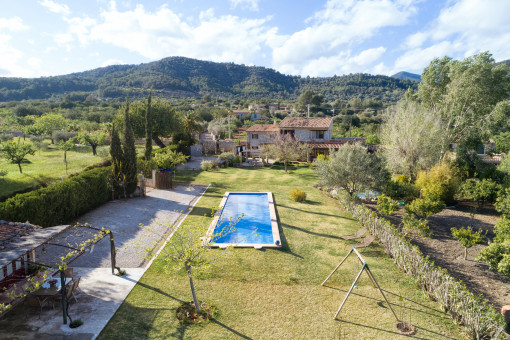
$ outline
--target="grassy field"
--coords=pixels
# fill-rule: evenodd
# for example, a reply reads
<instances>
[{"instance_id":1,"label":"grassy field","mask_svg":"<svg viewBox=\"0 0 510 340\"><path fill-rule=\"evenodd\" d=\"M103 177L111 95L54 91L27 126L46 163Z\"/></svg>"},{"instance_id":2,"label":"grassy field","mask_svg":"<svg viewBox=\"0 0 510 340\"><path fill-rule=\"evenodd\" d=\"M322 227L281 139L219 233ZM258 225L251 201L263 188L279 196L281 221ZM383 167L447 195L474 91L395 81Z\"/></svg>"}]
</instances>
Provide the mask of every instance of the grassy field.
<instances>
[{"instance_id":1,"label":"grassy field","mask_svg":"<svg viewBox=\"0 0 510 340\"><path fill-rule=\"evenodd\" d=\"M0 155L0 169L5 169L9 173L2 179L0 179L0 197L22 190L43 184L49 184L66 177L71 174L82 171L87 166L99 162L101 157L92 155L91 147L80 147L73 151L67 152L67 156L68 170L66 175L64 159L64 153L55 146L51 144L49 147L39 151L36 151L35 155L27 155L25 163L22 163L22 169L23 173L20 173L17 164L12 164Z\"/></svg>"},{"instance_id":2,"label":"grassy field","mask_svg":"<svg viewBox=\"0 0 510 340\"><path fill-rule=\"evenodd\" d=\"M204 215L217 207L225 191L270 191L274 193L284 249L235 249L230 257L218 264L195 282L198 298L218 307L220 315L207 324L191 325L180 324L175 317L176 308L184 301L192 300L187 278L166 273L158 259L151 266L100 335L99 339L239 339L325 339L338 338L340 331L344 339L397 339L405 337L398 333L393 315L377 289L372 286L368 276L362 275L340 315L342 321L333 320L333 316L361 267L356 257L350 257L324 288L320 284L350 249L349 243L341 239L341 235L354 233L360 226L337 203L312 186L316 179L312 169L302 166L285 175L282 170L268 169L222 169L212 172L180 172L178 180L212 184L180 228L197 228L204 233L212 219ZM378 244L362 250L363 255L399 317L411 322L419 329L415 337L422 339L452 338L459 339L468 338L434 303L423 296L406 276L402 275ZM301 188L308 194L306 203L292 202L288 193L294 188Z\"/></svg>"}]
</instances>

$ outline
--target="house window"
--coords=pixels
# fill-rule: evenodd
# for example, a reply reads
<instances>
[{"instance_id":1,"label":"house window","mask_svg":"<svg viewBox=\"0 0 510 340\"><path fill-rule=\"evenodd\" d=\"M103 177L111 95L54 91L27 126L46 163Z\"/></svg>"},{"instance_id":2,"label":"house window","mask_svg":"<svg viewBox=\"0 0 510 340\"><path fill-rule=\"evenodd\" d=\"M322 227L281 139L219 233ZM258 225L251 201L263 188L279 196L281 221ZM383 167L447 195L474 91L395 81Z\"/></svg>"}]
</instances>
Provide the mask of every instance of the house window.
<instances>
[{"instance_id":1,"label":"house window","mask_svg":"<svg viewBox=\"0 0 510 340\"><path fill-rule=\"evenodd\" d=\"M313 135L312 133L313 138L320 139L324 139L325 133L327 131L320 130L322 131L313 131Z\"/></svg>"},{"instance_id":2,"label":"house window","mask_svg":"<svg viewBox=\"0 0 510 340\"><path fill-rule=\"evenodd\" d=\"M253 146L252 149L257 150L258 148L258 146Z\"/></svg>"},{"instance_id":3,"label":"house window","mask_svg":"<svg viewBox=\"0 0 510 340\"><path fill-rule=\"evenodd\" d=\"M252 139L258 139L258 134L252 134Z\"/></svg>"}]
</instances>

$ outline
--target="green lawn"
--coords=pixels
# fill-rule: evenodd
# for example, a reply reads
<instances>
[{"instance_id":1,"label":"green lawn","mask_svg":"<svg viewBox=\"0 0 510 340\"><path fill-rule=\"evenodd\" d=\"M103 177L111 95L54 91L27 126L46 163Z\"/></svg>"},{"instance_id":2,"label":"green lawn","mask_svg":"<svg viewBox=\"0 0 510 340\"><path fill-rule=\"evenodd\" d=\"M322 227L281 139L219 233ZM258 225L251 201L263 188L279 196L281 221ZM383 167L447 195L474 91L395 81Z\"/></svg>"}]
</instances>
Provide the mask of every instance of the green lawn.
<instances>
[{"instance_id":1,"label":"green lawn","mask_svg":"<svg viewBox=\"0 0 510 340\"><path fill-rule=\"evenodd\" d=\"M235 249L232 256L220 263L195 283L199 300L206 301L218 307L221 315L204 325L182 325L176 320L175 311L182 301L192 301L187 278L165 273L160 262L156 260L130 294L101 334L100 339L124 338L185 339L325 339L338 338L339 328L346 339L391 339L405 338L397 333L395 319L379 292L374 288L364 273L341 313L342 322L332 318L361 266L355 257L350 257L328 283L328 288L319 285L350 249L349 244L338 236L355 232L360 227L337 203L312 186L317 179L310 168L302 166L285 175L282 170L268 169L222 169L212 172L180 172L179 180L211 184L211 186L185 221L181 229L190 226L206 231L212 218L203 215L217 207L225 191L270 191L274 192L284 249ZM382 288L388 291L387 296L399 316L405 311L405 319L418 327L417 337L423 339L451 338L458 339L467 337L434 303L423 296L405 275L401 274L378 244L361 251ZM306 203L295 203L288 198L292 188L302 188L308 195Z\"/></svg>"},{"instance_id":2,"label":"green lawn","mask_svg":"<svg viewBox=\"0 0 510 340\"><path fill-rule=\"evenodd\" d=\"M92 155L91 147L80 147L73 151L67 152L68 174L66 174L64 159L64 153L53 145L50 145L46 150L36 151L35 155L27 155L25 163L22 163L22 169L23 173L20 173L17 164L11 164L0 153L0 169L6 169L8 173L3 180L0 178L0 197L11 194L11 193L29 188L42 184L50 184L68 175L82 171L87 166L101 161L101 157Z\"/></svg>"}]
</instances>

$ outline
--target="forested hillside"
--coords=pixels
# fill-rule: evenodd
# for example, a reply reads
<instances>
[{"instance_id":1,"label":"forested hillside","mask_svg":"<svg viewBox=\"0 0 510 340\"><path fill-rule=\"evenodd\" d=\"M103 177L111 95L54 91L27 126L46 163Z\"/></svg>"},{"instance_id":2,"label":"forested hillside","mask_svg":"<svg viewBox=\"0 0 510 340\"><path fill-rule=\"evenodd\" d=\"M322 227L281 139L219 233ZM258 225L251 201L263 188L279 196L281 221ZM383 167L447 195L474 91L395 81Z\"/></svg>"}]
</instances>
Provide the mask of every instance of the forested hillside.
<instances>
[{"instance_id":1,"label":"forested hillside","mask_svg":"<svg viewBox=\"0 0 510 340\"><path fill-rule=\"evenodd\" d=\"M45 99L75 92L100 98L118 98L127 95L134 97L142 95L142 91L152 87L157 94L164 97L187 96L200 96L207 94L229 98L233 97L254 98L260 97L279 98L295 98L306 89L311 89L323 95L327 100L342 99L346 100L354 97L371 98L387 101L397 101L409 87L416 88L417 82L377 75L357 74L319 78L315 78L284 75L272 69L261 67L239 65L232 63L217 63L181 57L170 57L154 62L137 65L118 65L105 67L83 72L59 76L35 78L0 78L0 101L6 101L30 99Z\"/></svg>"}]
</instances>

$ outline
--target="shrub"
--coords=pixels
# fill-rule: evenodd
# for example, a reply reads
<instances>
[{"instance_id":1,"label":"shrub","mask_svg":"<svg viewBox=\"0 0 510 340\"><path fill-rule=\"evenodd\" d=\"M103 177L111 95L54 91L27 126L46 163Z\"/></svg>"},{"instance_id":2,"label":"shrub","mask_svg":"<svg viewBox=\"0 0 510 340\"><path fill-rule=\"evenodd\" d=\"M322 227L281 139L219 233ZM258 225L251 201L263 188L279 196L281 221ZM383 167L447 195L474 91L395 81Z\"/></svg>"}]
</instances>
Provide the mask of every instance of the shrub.
<instances>
[{"instance_id":1,"label":"shrub","mask_svg":"<svg viewBox=\"0 0 510 340\"><path fill-rule=\"evenodd\" d=\"M465 248L464 259L467 259L467 250L473 246L477 244L482 244L484 237L482 234L482 230L476 231L478 232L473 231L470 226L466 228L451 228L451 231L453 238L461 242L462 246Z\"/></svg>"},{"instance_id":2,"label":"shrub","mask_svg":"<svg viewBox=\"0 0 510 340\"><path fill-rule=\"evenodd\" d=\"M496 235L494 241L498 243L502 243L509 239L510 242L510 220L507 216L502 216L498 221L494 227L494 231Z\"/></svg>"},{"instance_id":3,"label":"shrub","mask_svg":"<svg viewBox=\"0 0 510 340\"><path fill-rule=\"evenodd\" d=\"M233 163L236 164L240 164L241 162L241 160L239 156L235 156L233 160Z\"/></svg>"},{"instance_id":4,"label":"shrub","mask_svg":"<svg viewBox=\"0 0 510 340\"><path fill-rule=\"evenodd\" d=\"M429 198L433 200L440 200L449 205L455 203L454 196L457 191L460 184L460 178L459 171L455 166L444 163L433 167L427 172L423 171L419 171L416 181L418 188L422 189L424 198Z\"/></svg>"},{"instance_id":5,"label":"shrub","mask_svg":"<svg viewBox=\"0 0 510 340\"><path fill-rule=\"evenodd\" d=\"M69 325L70 328L75 328L79 327L85 323L80 319L76 319L72 321Z\"/></svg>"},{"instance_id":6,"label":"shrub","mask_svg":"<svg viewBox=\"0 0 510 340\"><path fill-rule=\"evenodd\" d=\"M497 271L499 262L502 260L504 255L510 253L510 245L505 243L490 243L489 246L480 251L479 255L477 256L476 260L486 262L489 266L490 269Z\"/></svg>"},{"instance_id":7,"label":"shrub","mask_svg":"<svg viewBox=\"0 0 510 340\"><path fill-rule=\"evenodd\" d=\"M103 167L90 170L69 178L53 185L26 193L16 195L0 203L0 215L3 219L15 221L29 221L34 224L40 225L46 227L63 224L83 214L108 201L111 193L107 178L111 171L110 167Z\"/></svg>"},{"instance_id":8,"label":"shrub","mask_svg":"<svg viewBox=\"0 0 510 340\"><path fill-rule=\"evenodd\" d=\"M425 199L416 199L406 206L406 211L408 214L412 213L421 218L427 218L436 213L440 212L445 208L445 204L441 201L427 198Z\"/></svg>"},{"instance_id":9,"label":"shrub","mask_svg":"<svg viewBox=\"0 0 510 340\"><path fill-rule=\"evenodd\" d=\"M501 191L500 191L498 196L496 200L495 206L496 210L502 214L507 216L510 217L510 188L507 188Z\"/></svg>"},{"instance_id":10,"label":"shrub","mask_svg":"<svg viewBox=\"0 0 510 340\"><path fill-rule=\"evenodd\" d=\"M201 162L201 169L205 171L209 171L213 169L214 167L214 163L212 161L206 160Z\"/></svg>"},{"instance_id":11,"label":"shrub","mask_svg":"<svg viewBox=\"0 0 510 340\"><path fill-rule=\"evenodd\" d=\"M58 131L53 131L52 136L52 140L57 144L62 141L65 142L76 137L79 134L75 132L60 131L56 130Z\"/></svg>"},{"instance_id":12,"label":"shrub","mask_svg":"<svg viewBox=\"0 0 510 340\"><path fill-rule=\"evenodd\" d=\"M402 219L403 226L402 231L405 236L409 236L413 235L423 237L432 237L433 235L426 220L420 219L414 216L415 215L411 215L405 214Z\"/></svg>"},{"instance_id":13,"label":"shrub","mask_svg":"<svg viewBox=\"0 0 510 340\"><path fill-rule=\"evenodd\" d=\"M496 199L498 191L500 186L494 181L490 179L477 180L475 179L468 179L461 185L460 191L463 195L473 200L478 202L479 207L481 208L485 202L493 203Z\"/></svg>"},{"instance_id":14,"label":"shrub","mask_svg":"<svg viewBox=\"0 0 510 340\"><path fill-rule=\"evenodd\" d=\"M502 258L498 264L498 271L503 274L506 275L510 275L510 254L504 254L502 257Z\"/></svg>"},{"instance_id":15,"label":"shrub","mask_svg":"<svg viewBox=\"0 0 510 340\"><path fill-rule=\"evenodd\" d=\"M4 142L12 140L15 137L11 134L7 133L0 133L0 142Z\"/></svg>"},{"instance_id":16,"label":"shrub","mask_svg":"<svg viewBox=\"0 0 510 340\"><path fill-rule=\"evenodd\" d=\"M145 178L152 178L152 170L156 168L156 164L153 160L137 159L137 169L143 174Z\"/></svg>"},{"instance_id":17,"label":"shrub","mask_svg":"<svg viewBox=\"0 0 510 340\"><path fill-rule=\"evenodd\" d=\"M300 189L292 189L290 193L290 199L293 201L298 202L302 202L306 200L306 193Z\"/></svg>"},{"instance_id":18,"label":"shrub","mask_svg":"<svg viewBox=\"0 0 510 340\"><path fill-rule=\"evenodd\" d=\"M218 158L220 161L224 161L227 167L233 165L235 156L234 155L232 152L222 152L218 157Z\"/></svg>"},{"instance_id":19,"label":"shrub","mask_svg":"<svg viewBox=\"0 0 510 340\"><path fill-rule=\"evenodd\" d=\"M383 194L377 197L377 208L380 213L384 216L387 216L392 214L399 209L397 202L392 201L391 198Z\"/></svg>"},{"instance_id":20,"label":"shrub","mask_svg":"<svg viewBox=\"0 0 510 340\"><path fill-rule=\"evenodd\" d=\"M398 200L402 200L406 202L411 201L419 196L419 191L417 187L413 184L406 181L399 180L399 177L394 181L388 181L384 189L385 194L393 199Z\"/></svg>"},{"instance_id":21,"label":"shrub","mask_svg":"<svg viewBox=\"0 0 510 340\"><path fill-rule=\"evenodd\" d=\"M165 169L171 169L175 167L179 164L183 164L189 156L186 156L180 152L169 150L170 151L158 153L154 155L153 160L158 168Z\"/></svg>"}]
</instances>

